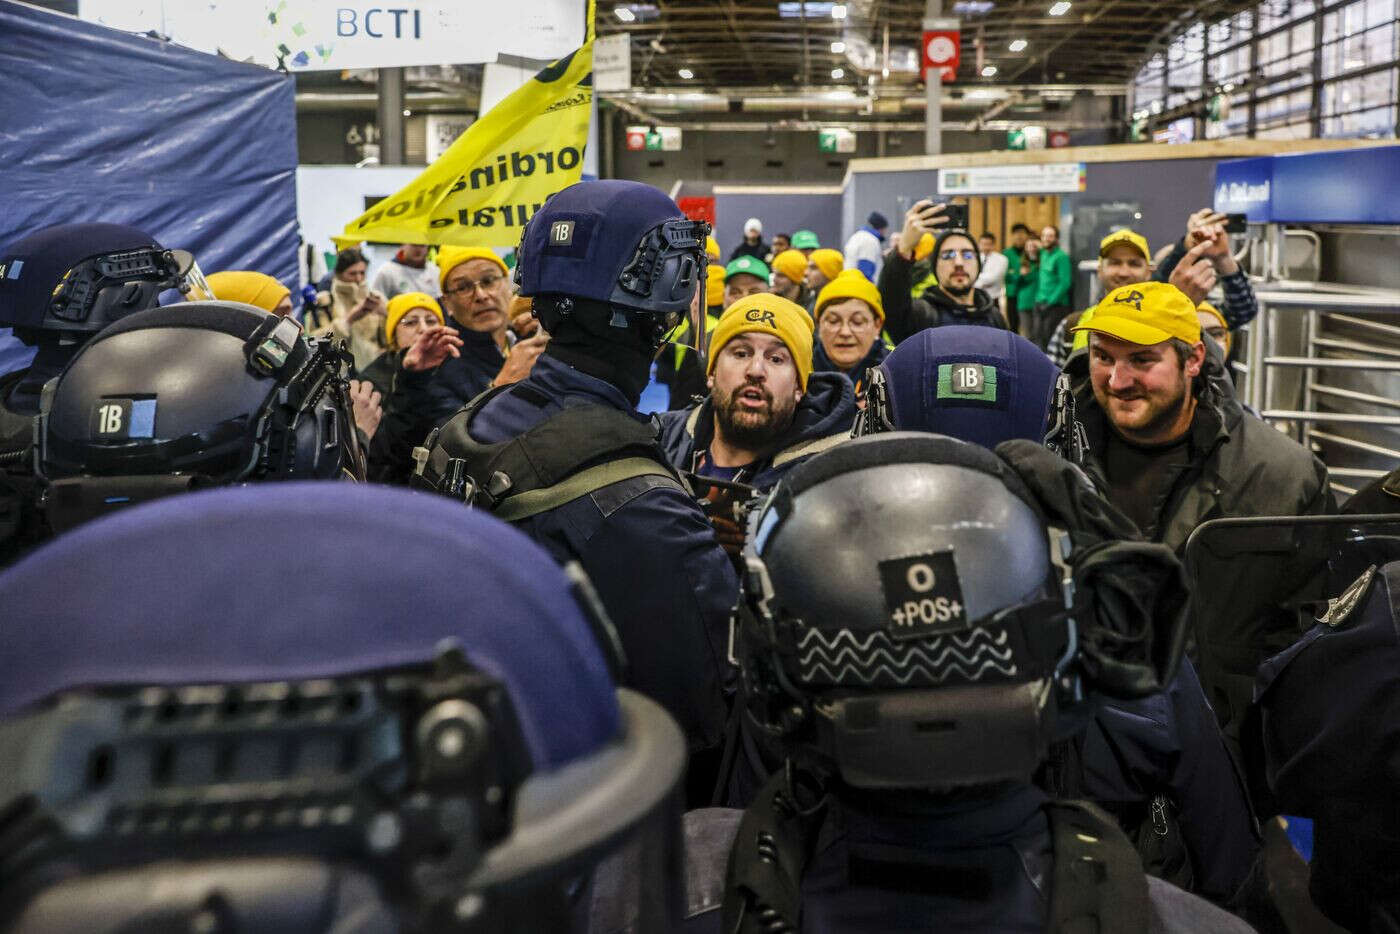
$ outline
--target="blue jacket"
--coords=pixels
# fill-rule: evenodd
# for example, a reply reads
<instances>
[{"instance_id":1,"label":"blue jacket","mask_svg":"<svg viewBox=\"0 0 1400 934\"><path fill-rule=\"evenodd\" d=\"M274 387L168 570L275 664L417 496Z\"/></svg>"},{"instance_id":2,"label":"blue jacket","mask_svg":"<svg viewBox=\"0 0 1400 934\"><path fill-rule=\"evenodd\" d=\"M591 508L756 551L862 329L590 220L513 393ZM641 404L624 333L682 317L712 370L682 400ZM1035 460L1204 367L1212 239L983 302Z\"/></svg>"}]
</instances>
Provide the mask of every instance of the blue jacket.
<instances>
[{"instance_id":1,"label":"blue jacket","mask_svg":"<svg viewBox=\"0 0 1400 934\"><path fill-rule=\"evenodd\" d=\"M727 668L728 618L737 598L738 578L702 512L692 499L660 477L648 476L620 482L516 524L561 562L577 559L589 576L620 635L629 666L626 683L664 705L685 730L693 749L716 745L722 737L725 715L722 681ZM608 383L570 367L546 352L537 359L530 377L487 402L468 427L473 438L486 444L508 440L569 407L598 404L637 415L620 390ZM539 406L536 395L550 400Z\"/></svg>"},{"instance_id":2,"label":"blue jacket","mask_svg":"<svg viewBox=\"0 0 1400 934\"><path fill-rule=\"evenodd\" d=\"M1220 902L1229 901L1244 883L1261 845L1258 832L1242 779L1232 759L1189 657L1183 657L1176 676L1164 691L1137 701L1102 701L1082 744L1083 783L1079 794L1121 817L1127 812L1144 813L1154 795L1164 793L1175 803L1182 839L1190 855L1195 876L1192 890Z\"/></svg>"},{"instance_id":3,"label":"blue jacket","mask_svg":"<svg viewBox=\"0 0 1400 934\"><path fill-rule=\"evenodd\" d=\"M856 414L855 397L851 382L841 373L814 373L809 378L806 393L796 406L791 427L774 447L773 451L747 470L741 481L762 490L770 489L789 470L804 460L849 438ZM709 397L692 407L659 414L662 447L672 464L679 470L694 471L697 454L707 451L713 435L713 407Z\"/></svg>"},{"instance_id":4,"label":"blue jacket","mask_svg":"<svg viewBox=\"0 0 1400 934\"><path fill-rule=\"evenodd\" d=\"M454 329L463 342L459 357L450 357L434 370L407 376L408 385L415 390L411 395L423 415L431 418L433 425L439 425L465 404L487 389L504 364L505 356L496 345L493 334L467 329L448 316L446 326Z\"/></svg>"}]
</instances>

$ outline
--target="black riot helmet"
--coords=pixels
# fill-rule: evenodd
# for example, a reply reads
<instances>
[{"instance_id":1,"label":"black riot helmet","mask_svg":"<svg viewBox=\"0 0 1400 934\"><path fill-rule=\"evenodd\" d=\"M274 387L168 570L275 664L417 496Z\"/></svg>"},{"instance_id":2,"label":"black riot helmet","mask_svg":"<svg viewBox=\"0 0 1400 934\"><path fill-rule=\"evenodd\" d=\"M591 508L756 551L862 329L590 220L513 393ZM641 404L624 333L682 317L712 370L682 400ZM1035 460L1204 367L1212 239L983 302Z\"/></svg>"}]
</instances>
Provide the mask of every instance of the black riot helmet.
<instances>
[{"instance_id":1,"label":"black riot helmet","mask_svg":"<svg viewBox=\"0 0 1400 934\"><path fill-rule=\"evenodd\" d=\"M1066 715L1103 683L1122 688L1122 695L1150 692L1169 679L1180 650L1184 605L1152 614L1152 596L1133 603L1104 562L1128 575L1179 583L1179 565L1158 546L1123 544L1082 549L1004 458L975 445L936 435L897 432L853 440L794 469L752 516L734 639L752 725L792 757L858 788L945 790L1029 781L1050 746L1083 719ZM1032 442L1017 441L1042 457L1064 463Z\"/></svg>"},{"instance_id":2,"label":"black riot helmet","mask_svg":"<svg viewBox=\"0 0 1400 934\"><path fill-rule=\"evenodd\" d=\"M144 311L121 320L90 340L46 390L38 427L38 470L47 487L43 504L56 531L126 505L193 488L265 480L364 479L363 459L348 397L348 367L343 349L330 340L308 340L297 323L240 303L211 301L178 304Z\"/></svg>"},{"instance_id":3,"label":"black riot helmet","mask_svg":"<svg viewBox=\"0 0 1400 934\"><path fill-rule=\"evenodd\" d=\"M186 251L166 249L151 236L132 226L103 223L60 224L44 228L8 245L0 253L0 326L12 326L21 340L35 344L43 334L72 339L94 334L109 324L141 310L156 307L159 293L173 288L192 298L213 297L194 258Z\"/></svg>"}]
</instances>

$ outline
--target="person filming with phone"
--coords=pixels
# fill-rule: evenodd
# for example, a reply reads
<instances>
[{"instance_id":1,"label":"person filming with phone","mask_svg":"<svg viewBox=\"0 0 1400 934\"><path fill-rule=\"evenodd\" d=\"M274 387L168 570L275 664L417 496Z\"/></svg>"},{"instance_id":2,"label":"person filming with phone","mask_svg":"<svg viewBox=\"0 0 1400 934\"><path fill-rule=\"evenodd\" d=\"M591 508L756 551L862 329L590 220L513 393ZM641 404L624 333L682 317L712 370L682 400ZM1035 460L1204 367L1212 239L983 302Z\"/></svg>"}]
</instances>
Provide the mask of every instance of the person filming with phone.
<instances>
[{"instance_id":1,"label":"person filming with phone","mask_svg":"<svg viewBox=\"0 0 1400 934\"><path fill-rule=\"evenodd\" d=\"M882 268L878 283L886 316L886 330L896 343L926 328L953 324L986 326L1009 329L996 301L974 285L982 267L978 245L969 234L953 223L960 219L949 215L962 213L961 224L966 225L965 206L938 204L923 198L906 212L904 225ZM915 247L926 232L935 235L932 259L936 283L915 299L911 294Z\"/></svg>"}]
</instances>

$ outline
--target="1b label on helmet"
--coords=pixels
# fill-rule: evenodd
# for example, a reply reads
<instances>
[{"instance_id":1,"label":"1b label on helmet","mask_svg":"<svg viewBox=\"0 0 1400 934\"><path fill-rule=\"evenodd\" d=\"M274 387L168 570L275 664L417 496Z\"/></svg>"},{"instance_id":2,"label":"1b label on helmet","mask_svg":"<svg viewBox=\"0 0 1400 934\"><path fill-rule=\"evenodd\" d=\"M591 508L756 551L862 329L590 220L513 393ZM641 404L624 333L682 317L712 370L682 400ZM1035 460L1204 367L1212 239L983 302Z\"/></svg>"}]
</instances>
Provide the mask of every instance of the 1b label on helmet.
<instances>
[{"instance_id":1,"label":"1b label on helmet","mask_svg":"<svg viewBox=\"0 0 1400 934\"><path fill-rule=\"evenodd\" d=\"M574 234L574 221L556 221L550 226L549 243L553 246L567 246L572 245Z\"/></svg>"},{"instance_id":2,"label":"1b label on helmet","mask_svg":"<svg viewBox=\"0 0 1400 934\"><path fill-rule=\"evenodd\" d=\"M920 638L968 628L968 620L952 550L924 555L887 560L879 564L888 617L885 631L895 639Z\"/></svg>"},{"instance_id":3,"label":"1b label on helmet","mask_svg":"<svg viewBox=\"0 0 1400 934\"><path fill-rule=\"evenodd\" d=\"M90 421L91 434L97 440L103 441L153 437L156 399L103 398L93 405Z\"/></svg>"}]
</instances>

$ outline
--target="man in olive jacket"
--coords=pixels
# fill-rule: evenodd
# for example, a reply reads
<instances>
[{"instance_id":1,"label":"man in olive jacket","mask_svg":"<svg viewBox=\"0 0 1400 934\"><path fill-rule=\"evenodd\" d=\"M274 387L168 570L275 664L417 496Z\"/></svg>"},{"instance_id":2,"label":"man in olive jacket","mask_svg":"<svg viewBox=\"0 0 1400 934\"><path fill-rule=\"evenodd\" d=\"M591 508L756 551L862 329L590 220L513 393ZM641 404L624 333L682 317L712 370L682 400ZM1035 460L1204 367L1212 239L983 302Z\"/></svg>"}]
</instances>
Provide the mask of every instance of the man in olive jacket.
<instances>
[{"instance_id":1,"label":"man in olive jacket","mask_svg":"<svg viewBox=\"0 0 1400 934\"><path fill-rule=\"evenodd\" d=\"M1115 288L1096 308L1093 318L1074 329L1089 331L1089 374L1074 385L1075 402L1090 445L1090 471L1098 474L1107 497L1136 523L1145 536L1182 554L1192 532L1205 521L1223 517L1316 515L1336 511L1324 465L1306 449L1243 409L1235 398L1217 348L1208 353L1192 301L1172 284L1151 282ZM1296 617L1266 610L1258 596L1276 590L1276 583L1246 575L1228 587L1195 594L1200 612L1196 634L1202 677L1226 735L1237 736L1258 664L1296 640L1302 634Z\"/></svg>"}]
</instances>

